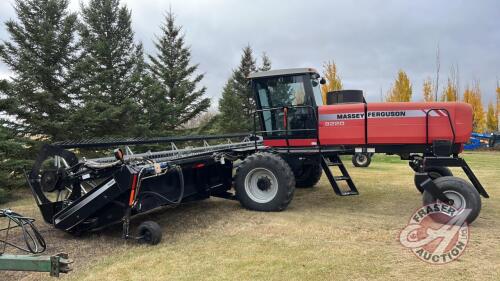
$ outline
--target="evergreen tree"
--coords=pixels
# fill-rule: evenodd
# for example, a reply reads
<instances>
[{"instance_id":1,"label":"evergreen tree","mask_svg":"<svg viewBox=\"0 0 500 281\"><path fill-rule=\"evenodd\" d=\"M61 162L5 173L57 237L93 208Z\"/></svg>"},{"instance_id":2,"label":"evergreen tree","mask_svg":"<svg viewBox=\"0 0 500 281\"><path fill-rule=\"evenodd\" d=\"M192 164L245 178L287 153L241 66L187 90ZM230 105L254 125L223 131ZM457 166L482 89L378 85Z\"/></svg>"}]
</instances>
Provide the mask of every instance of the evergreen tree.
<instances>
[{"instance_id":1,"label":"evergreen tree","mask_svg":"<svg viewBox=\"0 0 500 281\"><path fill-rule=\"evenodd\" d=\"M6 192L25 185L25 180L22 169L26 166L30 166L33 162L25 159L32 159L32 155L27 147L32 147L34 141L16 136L13 131L1 125L0 126L0 202L5 200Z\"/></svg>"},{"instance_id":2,"label":"evergreen tree","mask_svg":"<svg viewBox=\"0 0 500 281\"><path fill-rule=\"evenodd\" d=\"M243 50L239 66L234 70L232 76L229 78L224 87L221 98L219 102L219 110L221 114L220 119L221 130L224 132L247 132L253 130L253 112L255 109L255 102L251 86L247 78L250 73L257 71L256 61L253 57L251 46L247 46Z\"/></svg>"},{"instance_id":3,"label":"evergreen tree","mask_svg":"<svg viewBox=\"0 0 500 281\"><path fill-rule=\"evenodd\" d=\"M263 53L261 59L262 60L262 64L259 68L259 71L267 71L271 70L272 66L272 63L268 55L264 52Z\"/></svg>"},{"instance_id":4,"label":"evergreen tree","mask_svg":"<svg viewBox=\"0 0 500 281\"><path fill-rule=\"evenodd\" d=\"M79 121L79 131L82 132L82 137L90 137L110 135L136 135L140 133L141 113L140 103L143 95L144 66L142 45L134 43L134 34L131 27L131 13L126 6L121 6L118 0L90 0L86 6L82 4L81 11L83 22L78 29L81 38L82 56L78 66L81 89L80 101L82 105L77 117Z\"/></svg>"},{"instance_id":5,"label":"evergreen tree","mask_svg":"<svg viewBox=\"0 0 500 281\"><path fill-rule=\"evenodd\" d=\"M198 88L198 84L203 78L204 74L196 74L198 68L198 64L190 65L191 53L189 47L185 46L184 34L181 34L182 27L175 24L175 16L171 11L167 13L164 25L162 27L162 34L155 43L157 54L154 56L148 55L150 61L148 69L152 79L150 86L147 89L147 97L144 101L149 127L150 134L161 135L168 134L207 110L210 106L210 99L203 97L206 91L205 87Z\"/></svg>"},{"instance_id":6,"label":"evergreen tree","mask_svg":"<svg viewBox=\"0 0 500 281\"><path fill-rule=\"evenodd\" d=\"M219 131L226 133L236 133L247 132L251 130L252 123L242 113L244 112L244 108L241 97L236 94L236 92L233 78L230 78L226 83L223 89L222 96L219 102L219 107L220 115L218 116L219 120Z\"/></svg>"},{"instance_id":7,"label":"evergreen tree","mask_svg":"<svg viewBox=\"0 0 500 281\"><path fill-rule=\"evenodd\" d=\"M9 117L3 121L18 134L40 137L47 137L53 140L58 140L68 138L71 131L71 125L69 121L73 113L75 92L74 81L74 67L76 60L77 43L75 41L75 33L77 26L77 18L76 14L68 12L68 0L32 0L26 1L16 0L14 5L18 21L10 20L5 23L11 38L9 42L0 43L0 58L10 69L13 73L12 80L2 80L0 90L0 112Z\"/></svg>"}]
</instances>

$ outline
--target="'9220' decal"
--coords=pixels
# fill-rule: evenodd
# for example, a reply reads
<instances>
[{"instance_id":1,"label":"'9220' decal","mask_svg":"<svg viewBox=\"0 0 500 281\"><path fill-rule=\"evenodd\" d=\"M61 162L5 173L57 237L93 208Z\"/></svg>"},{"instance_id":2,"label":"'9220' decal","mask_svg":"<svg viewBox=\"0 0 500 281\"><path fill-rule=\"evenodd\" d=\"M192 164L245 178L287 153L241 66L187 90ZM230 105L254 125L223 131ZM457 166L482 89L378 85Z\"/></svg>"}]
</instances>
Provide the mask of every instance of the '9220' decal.
<instances>
[{"instance_id":1,"label":"'9220' decal","mask_svg":"<svg viewBox=\"0 0 500 281\"><path fill-rule=\"evenodd\" d=\"M345 124L345 122L343 121L326 121L323 126L327 127L340 126L344 126Z\"/></svg>"}]
</instances>

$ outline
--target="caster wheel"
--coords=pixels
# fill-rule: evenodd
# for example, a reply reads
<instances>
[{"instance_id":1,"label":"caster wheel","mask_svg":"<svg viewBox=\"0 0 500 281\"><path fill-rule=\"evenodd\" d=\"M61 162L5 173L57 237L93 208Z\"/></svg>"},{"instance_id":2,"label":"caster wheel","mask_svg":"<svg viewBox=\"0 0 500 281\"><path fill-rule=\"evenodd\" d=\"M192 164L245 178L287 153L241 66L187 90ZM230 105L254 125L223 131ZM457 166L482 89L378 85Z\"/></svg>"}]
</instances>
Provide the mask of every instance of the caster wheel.
<instances>
[{"instance_id":1,"label":"caster wheel","mask_svg":"<svg viewBox=\"0 0 500 281\"><path fill-rule=\"evenodd\" d=\"M140 243L151 244L149 245L154 245L158 244L161 240L162 236L162 232L160 227L156 222L152 221L145 221L139 225L138 231L139 241Z\"/></svg>"}]
</instances>

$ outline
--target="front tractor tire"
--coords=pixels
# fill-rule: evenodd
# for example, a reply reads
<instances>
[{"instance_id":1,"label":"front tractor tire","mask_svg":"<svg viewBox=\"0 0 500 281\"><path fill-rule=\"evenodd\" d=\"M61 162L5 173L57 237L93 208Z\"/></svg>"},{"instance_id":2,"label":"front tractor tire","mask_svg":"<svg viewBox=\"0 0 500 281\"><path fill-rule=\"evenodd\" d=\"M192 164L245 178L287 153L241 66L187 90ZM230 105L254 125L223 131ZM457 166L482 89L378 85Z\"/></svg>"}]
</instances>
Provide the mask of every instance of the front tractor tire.
<instances>
[{"instance_id":1,"label":"front tractor tire","mask_svg":"<svg viewBox=\"0 0 500 281\"><path fill-rule=\"evenodd\" d=\"M432 180L434 180L441 177L448 176L453 176L453 174L451 170L447 167L441 167L437 166L435 167L427 167L426 166L425 171ZM417 189L420 193L423 193L424 191L422 187L419 185L422 183L416 175L415 175L414 179L414 183Z\"/></svg>"},{"instance_id":2,"label":"front tractor tire","mask_svg":"<svg viewBox=\"0 0 500 281\"><path fill-rule=\"evenodd\" d=\"M481 200L480 195L473 185L461 178L450 176L445 176L433 180L434 184L443 192L446 197L453 200L453 207L460 212L466 209L470 209L471 211L465 221L470 224L478 217L481 209ZM429 192L424 190L423 197L423 206L428 205L439 201Z\"/></svg>"},{"instance_id":3,"label":"front tractor tire","mask_svg":"<svg viewBox=\"0 0 500 281\"><path fill-rule=\"evenodd\" d=\"M305 165L298 171L294 171L295 180L296 184L295 186L298 188L311 188L316 185L319 181L322 175L323 170L320 164L317 164L313 165Z\"/></svg>"},{"instance_id":4,"label":"front tractor tire","mask_svg":"<svg viewBox=\"0 0 500 281\"><path fill-rule=\"evenodd\" d=\"M281 211L285 209L292 200L295 188L295 179L292 171L289 165L279 156L271 153L261 152L250 155L244 159L236 171L235 180L235 188L236 196L242 206L250 210L261 211Z\"/></svg>"},{"instance_id":5,"label":"front tractor tire","mask_svg":"<svg viewBox=\"0 0 500 281\"><path fill-rule=\"evenodd\" d=\"M352 157L352 162L355 167L367 167L370 165L371 161L371 155L367 153L355 153Z\"/></svg>"}]
</instances>

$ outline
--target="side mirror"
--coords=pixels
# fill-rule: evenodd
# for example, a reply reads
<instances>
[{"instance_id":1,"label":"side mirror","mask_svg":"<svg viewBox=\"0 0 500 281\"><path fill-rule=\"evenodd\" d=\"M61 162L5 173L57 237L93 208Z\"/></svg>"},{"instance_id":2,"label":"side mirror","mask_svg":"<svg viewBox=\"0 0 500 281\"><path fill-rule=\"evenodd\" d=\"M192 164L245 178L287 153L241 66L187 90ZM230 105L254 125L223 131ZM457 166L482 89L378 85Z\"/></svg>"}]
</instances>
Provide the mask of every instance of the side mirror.
<instances>
[{"instance_id":1,"label":"side mirror","mask_svg":"<svg viewBox=\"0 0 500 281\"><path fill-rule=\"evenodd\" d=\"M326 80L322 77L320 80L320 84L322 85L326 84Z\"/></svg>"}]
</instances>

